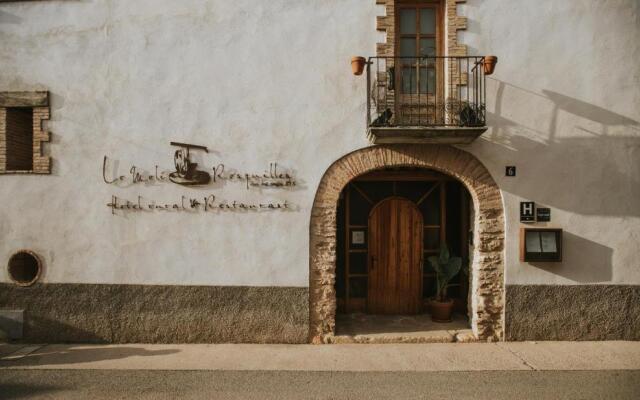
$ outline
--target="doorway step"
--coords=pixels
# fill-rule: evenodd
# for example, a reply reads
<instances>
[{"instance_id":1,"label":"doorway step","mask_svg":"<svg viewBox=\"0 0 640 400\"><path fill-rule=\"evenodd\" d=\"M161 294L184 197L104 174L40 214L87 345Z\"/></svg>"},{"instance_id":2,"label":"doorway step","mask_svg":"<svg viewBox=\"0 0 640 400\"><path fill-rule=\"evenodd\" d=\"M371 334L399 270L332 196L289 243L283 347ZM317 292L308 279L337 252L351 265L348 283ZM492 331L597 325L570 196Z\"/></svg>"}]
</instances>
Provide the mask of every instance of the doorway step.
<instances>
[{"instance_id":1,"label":"doorway step","mask_svg":"<svg viewBox=\"0 0 640 400\"><path fill-rule=\"evenodd\" d=\"M454 314L452 322L448 323L437 323L432 321L429 314L407 315L376 315L356 313L352 314L336 314L336 334L330 342L340 344L354 343L371 344L396 343L436 343L469 342L477 341L469 327L467 317L459 314Z\"/></svg>"}]
</instances>

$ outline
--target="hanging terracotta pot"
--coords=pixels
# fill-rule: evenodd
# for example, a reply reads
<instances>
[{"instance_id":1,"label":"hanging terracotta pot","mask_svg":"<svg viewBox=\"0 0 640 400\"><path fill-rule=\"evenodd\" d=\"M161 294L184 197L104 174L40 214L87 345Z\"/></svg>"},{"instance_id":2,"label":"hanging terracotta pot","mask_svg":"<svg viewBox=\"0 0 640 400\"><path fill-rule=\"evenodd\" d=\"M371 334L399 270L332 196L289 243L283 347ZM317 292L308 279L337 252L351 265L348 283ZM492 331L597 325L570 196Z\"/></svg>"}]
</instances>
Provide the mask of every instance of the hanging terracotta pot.
<instances>
[{"instance_id":1,"label":"hanging terracotta pot","mask_svg":"<svg viewBox=\"0 0 640 400\"><path fill-rule=\"evenodd\" d=\"M365 57L359 56L354 56L356 57L352 57L351 61L352 71L354 75L361 75L363 72L366 61Z\"/></svg>"},{"instance_id":2,"label":"hanging terracotta pot","mask_svg":"<svg viewBox=\"0 0 640 400\"><path fill-rule=\"evenodd\" d=\"M490 75L494 72L498 59L496 56L485 56L484 59L484 71L485 75Z\"/></svg>"}]
</instances>

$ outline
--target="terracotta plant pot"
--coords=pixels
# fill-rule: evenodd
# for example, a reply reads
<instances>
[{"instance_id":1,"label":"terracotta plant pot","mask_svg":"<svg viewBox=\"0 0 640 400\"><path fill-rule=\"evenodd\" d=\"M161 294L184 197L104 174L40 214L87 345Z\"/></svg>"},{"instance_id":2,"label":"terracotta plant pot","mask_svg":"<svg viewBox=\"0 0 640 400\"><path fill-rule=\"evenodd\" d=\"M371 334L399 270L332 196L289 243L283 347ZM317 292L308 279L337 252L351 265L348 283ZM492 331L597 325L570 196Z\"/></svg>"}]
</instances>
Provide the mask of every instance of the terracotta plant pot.
<instances>
[{"instance_id":1,"label":"terracotta plant pot","mask_svg":"<svg viewBox=\"0 0 640 400\"><path fill-rule=\"evenodd\" d=\"M356 57L352 57L351 61L352 71L354 75L361 75L363 72L366 61L365 57L357 56Z\"/></svg>"},{"instance_id":2,"label":"terracotta plant pot","mask_svg":"<svg viewBox=\"0 0 640 400\"><path fill-rule=\"evenodd\" d=\"M442 302L432 299L429 303L429 307L431 315L432 320L435 322L451 322L451 319L453 308L454 303L452 299L449 299L444 302Z\"/></svg>"},{"instance_id":3,"label":"terracotta plant pot","mask_svg":"<svg viewBox=\"0 0 640 400\"><path fill-rule=\"evenodd\" d=\"M485 75L489 75L493 74L496 65L499 59L495 56L485 56L484 59L484 71Z\"/></svg>"}]
</instances>

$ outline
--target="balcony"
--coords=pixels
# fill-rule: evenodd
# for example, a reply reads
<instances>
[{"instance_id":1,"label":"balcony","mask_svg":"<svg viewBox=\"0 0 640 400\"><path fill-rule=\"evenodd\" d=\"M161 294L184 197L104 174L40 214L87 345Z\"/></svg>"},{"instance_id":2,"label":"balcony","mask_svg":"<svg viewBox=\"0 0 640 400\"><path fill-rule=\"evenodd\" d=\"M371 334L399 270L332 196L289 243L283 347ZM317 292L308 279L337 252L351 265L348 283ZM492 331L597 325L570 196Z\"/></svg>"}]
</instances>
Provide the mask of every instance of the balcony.
<instances>
[{"instance_id":1,"label":"balcony","mask_svg":"<svg viewBox=\"0 0 640 400\"><path fill-rule=\"evenodd\" d=\"M487 130L485 107L486 92L485 75L493 71L491 65L485 71L485 56L460 57L434 56L425 57L370 57L366 63L367 89L367 117L368 137L374 143L419 143L464 144L470 143Z\"/></svg>"}]
</instances>

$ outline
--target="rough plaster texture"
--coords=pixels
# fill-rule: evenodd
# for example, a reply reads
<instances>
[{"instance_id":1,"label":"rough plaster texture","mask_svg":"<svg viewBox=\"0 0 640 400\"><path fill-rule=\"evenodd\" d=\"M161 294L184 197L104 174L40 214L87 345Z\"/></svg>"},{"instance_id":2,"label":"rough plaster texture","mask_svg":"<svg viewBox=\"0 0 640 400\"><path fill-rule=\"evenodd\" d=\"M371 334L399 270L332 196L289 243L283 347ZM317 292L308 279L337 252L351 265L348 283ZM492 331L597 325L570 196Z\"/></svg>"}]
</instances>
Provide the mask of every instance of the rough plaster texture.
<instances>
[{"instance_id":1,"label":"rough plaster texture","mask_svg":"<svg viewBox=\"0 0 640 400\"><path fill-rule=\"evenodd\" d=\"M506 340L518 341L535 340L640 340L640 286L631 285L506 285L506 299L505 324Z\"/></svg>"},{"instance_id":2,"label":"rough plaster texture","mask_svg":"<svg viewBox=\"0 0 640 400\"><path fill-rule=\"evenodd\" d=\"M50 90L52 111L44 129L51 132L51 142L44 144L44 157L52 156L51 176L1 176L0 198L0 266L19 248L33 249L44 258L43 282L192 285L308 286L309 225L315 192L327 168L342 156L367 145L365 130L365 79L350 75L349 61L352 55L374 55L382 34L376 31L376 17L385 15L385 7L368 0L291 1L155 0L98 0L78 2L10 2L0 4L0 91ZM464 149L477 157L500 187L505 209L505 280L512 284L640 284L637 244L640 240L640 82L637 64L640 54L640 4L633 0L584 1L468 0L455 6L457 22L467 29L457 31L457 45L465 45L468 55L496 54L500 59L495 73L487 81L488 132ZM195 154L195 161L208 168L222 161L231 169L262 172L273 160L294 171L300 184L294 189L247 190L232 182L197 189L168 184L106 185L101 178L102 157L107 154L117 165L118 173L127 174L132 165L151 173L155 166L172 169L171 139L209 146L210 154ZM165 201L211 193L228 200L285 199L295 206L287 213L122 213L114 216L105 205L113 194L133 200L139 195ZM563 263L556 265L535 265L518 262L518 202L526 199L551 208L552 226L565 229ZM504 177L505 165L517 165L516 178ZM5 268L0 269L0 281L10 282Z\"/></svg>"},{"instance_id":3,"label":"rough plaster texture","mask_svg":"<svg viewBox=\"0 0 640 400\"><path fill-rule=\"evenodd\" d=\"M489 130L467 149L487 165L502 191L506 207L506 281L511 284L640 284L640 261L637 244L640 240L640 71L640 43L635 38L640 36L640 2L634 0L582 1L494 1L468 0L459 10L468 20L467 29L458 35L471 54L495 54L499 59L495 74L487 79L487 115ZM563 262L558 264L523 264L518 259L519 202L528 200L551 209L551 222L536 225L563 228L565 232ZM516 178L504 177L505 165L516 165Z\"/></svg>"},{"instance_id":4,"label":"rough plaster texture","mask_svg":"<svg viewBox=\"0 0 640 400\"><path fill-rule=\"evenodd\" d=\"M314 343L330 342L335 333L336 296L335 291L336 230L337 204L341 191L349 181L370 171L387 167L401 167L406 166L428 168L451 175L463 183L469 191L474 203L474 224L473 233L475 244L470 271L470 319L473 332L480 340L498 340L503 338L504 275L503 255L504 247L504 224L502 199L497 185L482 163L469 153L450 146L436 145L383 145L359 150L349 154L332 164L323 177L317 191L311 218L310 241L310 341Z\"/></svg>"},{"instance_id":5,"label":"rough plaster texture","mask_svg":"<svg viewBox=\"0 0 640 400\"><path fill-rule=\"evenodd\" d=\"M50 90L51 118L46 125L52 139L44 152L53 159L51 176L2 176L0 195L0 266L19 248L31 248L44 258L43 283L70 283L289 286L308 286L308 236L310 209L319 179L334 159L367 144L364 122L365 84L351 75L349 60L355 53L374 54L376 5L359 0L305 1L135 1L108 0L79 2L21 2L0 4L0 91ZM182 187L171 183L108 185L102 179L103 156L108 154L117 175L128 175L132 164L142 171L173 170L173 140L206 145L211 153L193 152L194 161L208 170L222 161L228 171L263 173L272 161L296 175L298 186L288 189L248 189L240 182L220 182L197 188ZM112 213L106 205L113 195L133 200L140 196L166 202L210 194L231 201L287 201L293 206L289 212L228 212L194 213L180 212ZM5 268L0 269L0 281L10 282Z\"/></svg>"},{"instance_id":6,"label":"rough plaster texture","mask_svg":"<svg viewBox=\"0 0 640 400\"><path fill-rule=\"evenodd\" d=\"M306 343L308 334L308 292L307 288L265 287L238 287L123 285L55 284L39 284L29 287L18 287L7 284L0 284L0 305L4 308L24 310L24 327L23 340L29 342L155 343Z\"/></svg>"}]
</instances>

